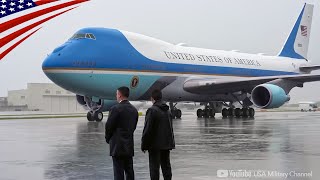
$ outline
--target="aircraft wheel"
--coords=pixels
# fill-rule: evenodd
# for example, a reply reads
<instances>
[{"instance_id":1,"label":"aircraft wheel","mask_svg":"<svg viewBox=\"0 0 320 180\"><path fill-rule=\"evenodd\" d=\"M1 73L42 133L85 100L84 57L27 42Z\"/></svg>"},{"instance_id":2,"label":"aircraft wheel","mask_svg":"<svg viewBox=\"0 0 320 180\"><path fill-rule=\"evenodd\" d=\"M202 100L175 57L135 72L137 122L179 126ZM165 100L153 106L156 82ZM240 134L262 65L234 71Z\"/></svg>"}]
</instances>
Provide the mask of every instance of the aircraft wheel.
<instances>
[{"instance_id":1,"label":"aircraft wheel","mask_svg":"<svg viewBox=\"0 0 320 180\"><path fill-rule=\"evenodd\" d=\"M198 109L197 112L197 117L200 118L203 116L203 110L202 109Z\"/></svg>"},{"instance_id":2,"label":"aircraft wheel","mask_svg":"<svg viewBox=\"0 0 320 180\"><path fill-rule=\"evenodd\" d=\"M175 119L176 117L176 110L174 109L170 111L172 112L171 113L172 119Z\"/></svg>"},{"instance_id":3,"label":"aircraft wheel","mask_svg":"<svg viewBox=\"0 0 320 180\"><path fill-rule=\"evenodd\" d=\"M101 122L103 119L103 113L99 111L98 111L94 113L94 120L98 121L96 122Z\"/></svg>"},{"instance_id":4,"label":"aircraft wheel","mask_svg":"<svg viewBox=\"0 0 320 180\"><path fill-rule=\"evenodd\" d=\"M223 108L222 111L222 115L225 119L227 117L229 113L228 110L229 109Z\"/></svg>"},{"instance_id":5,"label":"aircraft wheel","mask_svg":"<svg viewBox=\"0 0 320 180\"><path fill-rule=\"evenodd\" d=\"M214 118L215 116L215 111L212 109L209 110L210 114L209 112L210 116L210 117Z\"/></svg>"},{"instance_id":6,"label":"aircraft wheel","mask_svg":"<svg viewBox=\"0 0 320 180\"><path fill-rule=\"evenodd\" d=\"M203 110L204 112L204 116L205 118L209 118L210 116L210 109L205 109Z\"/></svg>"},{"instance_id":7,"label":"aircraft wheel","mask_svg":"<svg viewBox=\"0 0 320 180\"><path fill-rule=\"evenodd\" d=\"M228 111L228 116L230 117L234 117L234 109L233 108L229 108Z\"/></svg>"},{"instance_id":8,"label":"aircraft wheel","mask_svg":"<svg viewBox=\"0 0 320 180\"><path fill-rule=\"evenodd\" d=\"M242 108L242 117L248 117L249 113L249 109L247 108Z\"/></svg>"},{"instance_id":9,"label":"aircraft wheel","mask_svg":"<svg viewBox=\"0 0 320 180\"><path fill-rule=\"evenodd\" d=\"M182 115L182 113L180 109L178 109L174 110L177 112L175 112L176 118L180 119Z\"/></svg>"},{"instance_id":10,"label":"aircraft wheel","mask_svg":"<svg viewBox=\"0 0 320 180\"><path fill-rule=\"evenodd\" d=\"M89 111L87 114L87 120L90 121L94 121L93 112Z\"/></svg>"},{"instance_id":11,"label":"aircraft wheel","mask_svg":"<svg viewBox=\"0 0 320 180\"><path fill-rule=\"evenodd\" d=\"M249 108L249 117L254 117L255 115L255 110L253 108Z\"/></svg>"},{"instance_id":12,"label":"aircraft wheel","mask_svg":"<svg viewBox=\"0 0 320 180\"><path fill-rule=\"evenodd\" d=\"M236 108L235 111L235 115L237 118L241 118L239 117L243 114L242 113L240 108Z\"/></svg>"}]
</instances>

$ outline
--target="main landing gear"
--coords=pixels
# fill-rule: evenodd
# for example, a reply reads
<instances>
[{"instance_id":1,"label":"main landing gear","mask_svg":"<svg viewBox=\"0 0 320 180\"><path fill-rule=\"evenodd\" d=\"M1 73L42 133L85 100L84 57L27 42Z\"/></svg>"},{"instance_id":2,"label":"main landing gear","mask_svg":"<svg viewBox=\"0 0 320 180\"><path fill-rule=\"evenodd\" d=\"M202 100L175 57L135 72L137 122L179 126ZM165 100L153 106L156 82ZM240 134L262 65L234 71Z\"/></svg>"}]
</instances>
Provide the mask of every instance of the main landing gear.
<instances>
[{"instance_id":1,"label":"main landing gear","mask_svg":"<svg viewBox=\"0 0 320 180\"><path fill-rule=\"evenodd\" d=\"M208 118L213 117L211 118L215 117L215 113L213 109L198 109L197 112L197 117L199 118L203 117Z\"/></svg>"},{"instance_id":2,"label":"main landing gear","mask_svg":"<svg viewBox=\"0 0 320 180\"><path fill-rule=\"evenodd\" d=\"M205 118L214 118L215 116L215 109L213 105L214 104L209 103L208 105L208 103L206 104L204 109L198 109L197 112L197 117L200 118L204 117Z\"/></svg>"},{"instance_id":3,"label":"main landing gear","mask_svg":"<svg viewBox=\"0 0 320 180\"><path fill-rule=\"evenodd\" d=\"M181 110L176 108L177 103L175 104L174 105L171 101L169 104L169 105L171 113L173 119L180 119L182 115L182 111Z\"/></svg>"},{"instance_id":4,"label":"main landing gear","mask_svg":"<svg viewBox=\"0 0 320 180\"><path fill-rule=\"evenodd\" d=\"M229 117L234 117L238 118L242 117L246 118L248 117L253 118L255 115L255 110L252 108L223 108L222 111L222 115L224 118Z\"/></svg>"}]
</instances>

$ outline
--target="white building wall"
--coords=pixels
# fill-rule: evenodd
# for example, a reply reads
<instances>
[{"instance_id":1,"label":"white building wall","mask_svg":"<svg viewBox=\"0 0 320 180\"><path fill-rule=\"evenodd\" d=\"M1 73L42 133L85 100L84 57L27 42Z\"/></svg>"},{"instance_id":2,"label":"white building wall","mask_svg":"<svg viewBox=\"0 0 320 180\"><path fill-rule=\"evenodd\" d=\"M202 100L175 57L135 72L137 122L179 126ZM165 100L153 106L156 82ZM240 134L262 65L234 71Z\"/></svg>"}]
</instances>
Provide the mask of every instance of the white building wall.
<instances>
[{"instance_id":1,"label":"white building wall","mask_svg":"<svg viewBox=\"0 0 320 180\"><path fill-rule=\"evenodd\" d=\"M43 101L45 102L44 104L43 111L55 113L59 113L78 112L85 112L85 109L80 105L78 103L74 94L69 96L44 96Z\"/></svg>"},{"instance_id":2,"label":"white building wall","mask_svg":"<svg viewBox=\"0 0 320 180\"><path fill-rule=\"evenodd\" d=\"M47 89L50 85L45 83L44 84L36 83L28 83L27 87L28 95L28 108L31 110L38 110L42 111L45 109L44 106L43 96L44 92L43 89Z\"/></svg>"},{"instance_id":3,"label":"white building wall","mask_svg":"<svg viewBox=\"0 0 320 180\"><path fill-rule=\"evenodd\" d=\"M11 90L13 91L8 91L8 105L11 106L23 106L27 105L27 90Z\"/></svg>"},{"instance_id":4,"label":"white building wall","mask_svg":"<svg viewBox=\"0 0 320 180\"><path fill-rule=\"evenodd\" d=\"M81 112L85 112L84 108L77 102L75 94L65 90L54 84L50 83L28 83L26 90L8 91L8 103L11 103L11 105L16 106L27 105L29 110L36 110L48 112L53 113L64 113ZM22 98L24 95L24 99Z\"/></svg>"}]
</instances>

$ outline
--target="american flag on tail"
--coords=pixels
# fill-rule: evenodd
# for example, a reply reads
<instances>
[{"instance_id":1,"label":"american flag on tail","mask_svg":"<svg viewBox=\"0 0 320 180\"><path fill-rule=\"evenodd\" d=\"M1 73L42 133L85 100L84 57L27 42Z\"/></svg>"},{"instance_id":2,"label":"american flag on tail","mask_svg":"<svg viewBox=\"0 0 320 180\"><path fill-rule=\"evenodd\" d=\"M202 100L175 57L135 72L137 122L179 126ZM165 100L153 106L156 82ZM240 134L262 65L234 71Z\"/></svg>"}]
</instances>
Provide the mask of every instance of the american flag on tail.
<instances>
[{"instance_id":1,"label":"american flag on tail","mask_svg":"<svg viewBox=\"0 0 320 180\"><path fill-rule=\"evenodd\" d=\"M306 37L308 34L308 30L307 26L301 25L300 27L301 31L301 35Z\"/></svg>"},{"instance_id":2,"label":"american flag on tail","mask_svg":"<svg viewBox=\"0 0 320 180\"><path fill-rule=\"evenodd\" d=\"M69 0L65 1L53 0L0 0L0 52L0 61L9 53L20 44L43 27L40 26L47 21L78 7L77 5L84 2L88 1L90 0Z\"/></svg>"}]
</instances>

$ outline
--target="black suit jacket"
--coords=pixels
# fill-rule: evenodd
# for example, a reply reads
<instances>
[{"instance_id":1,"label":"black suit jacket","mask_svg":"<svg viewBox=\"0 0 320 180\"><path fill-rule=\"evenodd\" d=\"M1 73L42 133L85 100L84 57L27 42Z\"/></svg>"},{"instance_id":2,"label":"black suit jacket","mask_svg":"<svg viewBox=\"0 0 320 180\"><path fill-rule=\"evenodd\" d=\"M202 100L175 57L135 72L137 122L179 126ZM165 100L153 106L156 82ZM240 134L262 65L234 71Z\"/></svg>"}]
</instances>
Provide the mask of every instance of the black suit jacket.
<instances>
[{"instance_id":1,"label":"black suit jacket","mask_svg":"<svg viewBox=\"0 0 320 180\"><path fill-rule=\"evenodd\" d=\"M129 101L125 100L111 108L108 119L105 126L105 135L106 141L110 146L110 156L134 156L134 139L133 135L137 125L138 119L138 113L135 107L131 105Z\"/></svg>"},{"instance_id":2,"label":"black suit jacket","mask_svg":"<svg viewBox=\"0 0 320 180\"><path fill-rule=\"evenodd\" d=\"M152 107L148 109L145 118L145 124L142 136L141 150L171 150L175 148L174 132L173 131L171 114L169 110L169 106L167 106L164 102L158 101L154 103Z\"/></svg>"}]
</instances>

